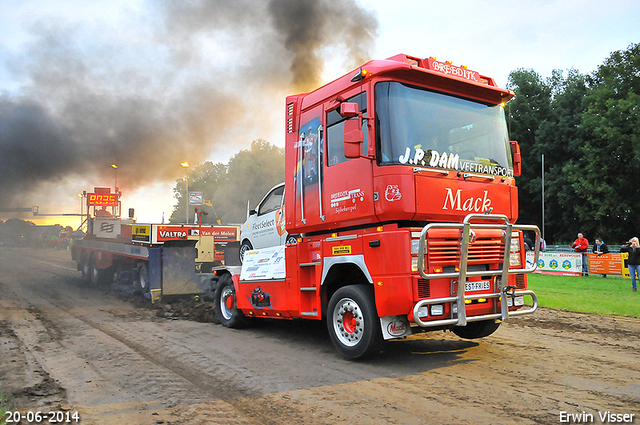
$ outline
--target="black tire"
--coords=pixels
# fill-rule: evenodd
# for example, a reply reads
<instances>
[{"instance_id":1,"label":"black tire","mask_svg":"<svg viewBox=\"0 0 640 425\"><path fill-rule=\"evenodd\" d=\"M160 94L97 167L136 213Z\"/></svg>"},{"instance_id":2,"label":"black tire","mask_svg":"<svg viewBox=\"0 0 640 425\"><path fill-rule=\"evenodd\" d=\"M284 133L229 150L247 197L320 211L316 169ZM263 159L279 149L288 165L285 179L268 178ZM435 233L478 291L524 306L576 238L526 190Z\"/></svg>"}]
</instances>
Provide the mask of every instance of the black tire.
<instances>
[{"instance_id":1,"label":"black tire","mask_svg":"<svg viewBox=\"0 0 640 425\"><path fill-rule=\"evenodd\" d=\"M101 269L97 267L96 253L92 253L90 257L89 264L89 280L92 285L96 286L100 286L112 283L113 277L113 268L109 267L105 269Z\"/></svg>"},{"instance_id":2,"label":"black tire","mask_svg":"<svg viewBox=\"0 0 640 425\"><path fill-rule=\"evenodd\" d=\"M89 281L92 285L96 286L99 285L100 281L99 276L99 270L96 265L96 254L94 253L90 255L89 264Z\"/></svg>"},{"instance_id":3,"label":"black tire","mask_svg":"<svg viewBox=\"0 0 640 425\"><path fill-rule=\"evenodd\" d=\"M296 244L297 242L297 237L294 235L289 235L286 237L286 241L285 244L289 245Z\"/></svg>"},{"instance_id":4,"label":"black tire","mask_svg":"<svg viewBox=\"0 0 640 425\"><path fill-rule=\"evenodd\" d=\"M80 264L82 280L86 283L90 283L90 269L89 256L85 251L81 256Z\"/></svg>"},{"instance_id":5,"label":"black tire","mask_svg":"<svg viewBox=\"0 0 640 425\"><path fill-rule=\"evenodd\" d=\"M239 249L239 256L240 264L242 264L245 252L252 250L253 250L253 246L248 240L244 240L246 241L243 241Z\"/></svg>"},{"instance_id":6,"label":"black tire","mask_svg":"<svg viewBox=\"0 0 640 425\"><path fill-rule=\"evenodd\" d=\"M499 328L500 324L494 320L489 320L485 321L469 322L466 326L457 326L452 328L452 332L458 336L465 339L473 339L482 338L488 336L492 334Z\"/></svg>"},{"instance_id":7,"label":"black tire","mask_svg":"<svg viewBox=\"0 0 640 425\"><path fill-rule=\"evenodd\" d=\"M133 283L133 288L135 292L144 293L148 292L149 288L149 281L148 268L146 262L141 262L137 264L137 269L136 278Z\"/></svg>"},{"instance_id":8,"label":"black tire","mask_svg":"<svg viewBox=\"0 0 640 425\"><path fill-rule=\"evenodd\" d=\"M232 279L229 274L225 274L219 279L214 296L214 300L216 309L216 316L220 323L226 327L231 328L241 328L248 325L248 320L244 314L237 307L235 287Z\"/></svg>"},{"instance_id":9,"label":"black tire","mask_svg":"<svg viewBox=\"0 0 640 425\"><path fill-rule=\"evenodd\" d=\"M383 342L379 319L373 298L373 287L366 285L353 285L341 288L334 293L328 305L327 314L327 325L332 342L339 352L346 357L353 359L361 358L371 354L377 350Z\"/></svg>"}]
</instances>

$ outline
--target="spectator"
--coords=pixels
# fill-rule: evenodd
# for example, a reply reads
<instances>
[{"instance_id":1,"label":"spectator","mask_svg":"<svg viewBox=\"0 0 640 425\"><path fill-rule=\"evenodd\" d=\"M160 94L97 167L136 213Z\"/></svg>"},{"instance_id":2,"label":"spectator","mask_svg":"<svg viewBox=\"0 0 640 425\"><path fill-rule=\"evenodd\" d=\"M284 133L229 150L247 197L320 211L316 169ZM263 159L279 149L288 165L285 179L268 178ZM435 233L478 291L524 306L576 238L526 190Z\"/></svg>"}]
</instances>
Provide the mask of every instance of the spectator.
<instances>
[{"instance_id":1,"label":"spectator","mask_svg":"<svg viewBox=\"0 0 640 425\"><path fill-rule=\"evenodd\" d=\"M588 276L587 259L587 251L589 247L589 243L587 239L583 235L582 233L578 233L577 238L572 244L572 248L574 248L575 252L582 254L582 270L583 276Z\"/></svg>"},{"instance_id":2,"label":"spectator","mask_svg":"<svg viewBox=\"0 0 640 425\"><path fill-rule=\"evenodd\" d=\"M621 246L620 251L628 253L629 255L627 262L628 268L630 273L632 284L632 291L637 293L637 284L636 275L639 271L640 267L640 245L639 241L637 237L634 237L629 240L629 242Z\"/></svg>"},{"instance_id":3,"label":"spectator","mask_svg":"<svg viewBox=\"0 0 640 425\"><path fill-rule=\"evenodd\" d=\"M598 255L598 256L609 253L609 250L607 245L603 242L601 238L595 238L595 243L593 247L593 253Z\"/></svg>"},{"instance_id":4,"label":"spectator","mask_svg":"<svg viewBox=\"0 0 640 425\"><path fill-rule=\"evenodd\" d=\"M595 243L593 247L593 253L597 255L598 256L609 253L609 251L608 247L601 238L595 238ZM601 276L602 278L606 278L606 274L602 274Z\"/></svg>"}]
</instances>

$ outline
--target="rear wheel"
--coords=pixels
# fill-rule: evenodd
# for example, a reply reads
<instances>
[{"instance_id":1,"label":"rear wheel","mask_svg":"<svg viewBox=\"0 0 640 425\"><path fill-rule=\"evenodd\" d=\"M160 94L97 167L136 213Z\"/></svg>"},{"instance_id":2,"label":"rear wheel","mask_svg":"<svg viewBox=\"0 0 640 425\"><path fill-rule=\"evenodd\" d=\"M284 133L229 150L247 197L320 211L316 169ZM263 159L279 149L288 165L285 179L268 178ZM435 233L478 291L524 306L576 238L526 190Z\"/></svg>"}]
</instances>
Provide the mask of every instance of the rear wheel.
<instances>
[{"instance_id":1,"label":"rear wheel","mask_svg":"<svg viewBox=\"0 0 640 425\"><path fill-rule=\"evenodd\" d=\"M85 251L81 256L80 264L82 280L85 282L89 283L90 281L90 270L89 257L88 255Z\"/></svg>"},{"instance_id":2,"label":"rear wheel","mask_svg":"<svg viewBox=\"0 0 640 425\"><path fill-rule=\"evenodd\" d=\"M91 284L93 285L97 285L100 283L99 278L99 270L96 265L96 257L95 253L90 256L89 265L89 279Z\"/></svg>"},{"instance_id":3,"label":"rear wheel","mask_svg":"<svg viewBox=\"0 0 640 425\"><path fill-rule=\"evenodd\" d=\"M140 262L137 266L137 275L134 281L134 291L139 292L145 294L148 290L149 284L149 280L148 269L146 263Z\"/></svg>"},{"instance_id":4,"label":"rear wheel","mask_svg":"<svg viewBox=\"0 0 640 425\"><path fill-rule=\"evenodd\" d=\"M230 328L240 328L245 326L248 324L248 320L244 315L237 307L235 288L230 274L226 274L221 276L218 282L214 297L216 309L216 315L221 324Z\"/></svg>"},{"instance_id":5,"label":"rear wheel","mask_svg":"<svg viewBox=\"0 0 640 425\"><path fill-rule=\"evenodd\" d=\"M113 277L113 268L109 267L105 269L101 269L97 267L97 260L96 255L97 254L93 253L90 258L89 263L89 273L90 283L96 286L108 284L112 283Z\"/></svg>"},{"instance_id":6,"label":"rear wheel","mask_svg":"<svg viewBox=\"0 0 640 425\"><path fill-rule=\"evenodd\" d=\"M379 348L382 342L382 338L379 320L375 306L373 294L373 288L367 285L354 285L341 288L332 296L328 306L327 324L331 340L340 353L346 357L354 359L360 358L370 354Z\"/></svg>"},{"instance_id":7,"label":"rear wheel","mask_svg":"<svg viewBox=\"0 0 640 425\"><path fill-rule=\"evenodd\" d=\"M489 320L485 321L469 322L466 326L457 326L452 329L452 332L458 336L465 339L473 339L482 338L493 334L499 327L501 324L493 320Z\"/></svg>"}]
</instances>

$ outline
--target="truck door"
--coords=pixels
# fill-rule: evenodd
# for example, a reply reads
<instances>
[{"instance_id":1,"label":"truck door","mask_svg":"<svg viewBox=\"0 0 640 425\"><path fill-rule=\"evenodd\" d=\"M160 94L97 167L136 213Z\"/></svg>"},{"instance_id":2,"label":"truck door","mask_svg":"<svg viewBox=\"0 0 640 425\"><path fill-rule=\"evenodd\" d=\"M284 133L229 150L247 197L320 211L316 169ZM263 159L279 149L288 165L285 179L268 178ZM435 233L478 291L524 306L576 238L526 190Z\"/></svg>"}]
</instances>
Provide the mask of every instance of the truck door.
<instances>
[{"instance_id":1,"label":"truck door","mask_svg":"<svg viewBox=\"0 0 640 425\"><path fill-rule=\"evenodd\" d=\"M350 159L346 158L344 154L344 128L347 118L341 116L337 108L326 113L326 162L324 170L324 189L323 204L327 222L342 226L356 225L370 222L374 214L374 200L372 177L372 161L365 157ZM360 111L366 116L367 111L366 92L350 97L346 102L358 103ZM361 155L366 156L368 152L369 135L367 121L363 120L364 140ZM359 118L349 118L355 120Z\"/></svg>"},{"instance_id":2,"label":"truck door","mask_svg":"<svg viewBox=\"0 0 640 425\"><path fill-rule=\"evenodd\" d=\"M308 227L322 224L323 218L322 206L319 202L323 178L322 173L324 127L321 122L321 107L316 107L310 111L304 112L301 116L301 124L296 145L297 163L294 177L297 208L298 217L302 225Z\"/></svg>"}]
</instances>

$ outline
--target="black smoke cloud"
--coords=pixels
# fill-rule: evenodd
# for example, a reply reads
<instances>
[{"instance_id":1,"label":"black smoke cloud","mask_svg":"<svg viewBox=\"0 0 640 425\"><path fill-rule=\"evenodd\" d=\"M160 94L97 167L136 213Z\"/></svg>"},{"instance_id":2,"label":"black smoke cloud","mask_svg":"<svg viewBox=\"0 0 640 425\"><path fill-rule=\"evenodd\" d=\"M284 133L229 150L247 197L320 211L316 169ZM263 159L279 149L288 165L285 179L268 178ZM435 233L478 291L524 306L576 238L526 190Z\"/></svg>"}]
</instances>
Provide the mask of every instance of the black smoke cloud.
<instances>
[{"instance_id":1,"label":"black smoke cloud","mask_svg":"<svg viewBox=\"0 0 640 425\"><path fill-rule=\"evenodd\" d=\"M145 17L135 17L144 29L128 28L123 38L89 29L87 25L41 20L30 29L32 38L23 55L13 56L0 65L9 71L21 88L0 93L0 208L17 206L25 193L37 193L45 183L55 184L69 178L83 178L89 191L96 181L111 181L112 171L108 164L117 163L121 171L118 177L119 186L129 191L151 183L171 181L184 173L176 164L184 159L197 163L207 160L210 152L219 144L237 144L239 149L252 142L246 136L262 130L267 134L283 124L273 121L271 111L283 109L283 94L310 90L320 84L325 58L339 52L346 69L369 59L377 28L376 18L352 0L275 0L260 2L249 0L199 0L178 2L168 1L154 3L153 10L140 11Z\"/></svg>"}]
</instances>

